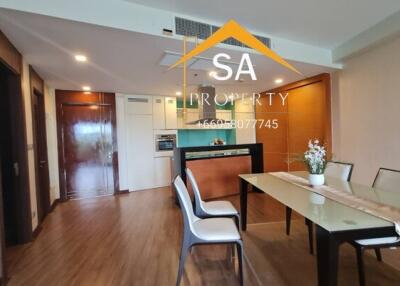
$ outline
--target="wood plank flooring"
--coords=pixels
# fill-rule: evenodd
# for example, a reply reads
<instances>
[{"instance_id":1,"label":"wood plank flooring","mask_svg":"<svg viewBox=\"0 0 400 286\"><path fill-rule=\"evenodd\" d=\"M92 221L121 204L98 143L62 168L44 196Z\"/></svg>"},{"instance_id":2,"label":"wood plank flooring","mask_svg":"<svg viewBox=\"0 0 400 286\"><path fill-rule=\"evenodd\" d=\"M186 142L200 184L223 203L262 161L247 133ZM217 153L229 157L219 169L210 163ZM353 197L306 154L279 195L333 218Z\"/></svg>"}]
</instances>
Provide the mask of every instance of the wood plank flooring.
<instances>
[{"instance_id":1,"label":"wood plank flooring","mask_svg":"<svg viewBox=\"0 0 400 286\"><path fill-rule=\"evenodd\" d=\"M59 205L46 219L43 224L43 230L33 243L7 249L9 285L41 285L45 286L52 285L141 285L175 285L182 228L181 211L174 205L169 188L160 188L123 195L71 201ZM315 257L308 254L306 229L303 220L294 215L291 237L286 236L284 230L284 207L264 194L249 194L248 232L243 234L245 249L245 285L315 285L316 277L316 264ZM235 269L237 262L231 259L225 246L200 246L194 248L185 265L185 273L181 285L238 285ZM373 256L366 256L367 285L400 285L400 272L385 262L379 264ZM341 251L339 275L340 285L357 285L357 277L354 250L350 247L342 247ZM238 206L238 197L234 196L229 199ZM389 257L398 261L398 253ZM384 261L390 255L384 254Z\"/></svg>"}]
</instances>

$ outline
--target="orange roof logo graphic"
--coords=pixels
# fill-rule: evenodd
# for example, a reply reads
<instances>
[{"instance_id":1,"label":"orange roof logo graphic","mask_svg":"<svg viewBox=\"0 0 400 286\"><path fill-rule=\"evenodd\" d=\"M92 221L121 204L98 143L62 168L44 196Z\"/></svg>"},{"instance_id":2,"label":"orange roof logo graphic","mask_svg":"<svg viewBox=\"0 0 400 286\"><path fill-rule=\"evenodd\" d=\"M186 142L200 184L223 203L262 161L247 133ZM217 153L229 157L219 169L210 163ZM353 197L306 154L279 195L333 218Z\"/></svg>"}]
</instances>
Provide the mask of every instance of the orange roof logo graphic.
<instances>
[{"instance_id":1,"label":"orange roof logo graphic","mask_svg":"<svg viewBox=\"0 0 400 286\"><path fill-rule=\"evenodd\" d=\"M301 74L298 70L265 45L259 40L236 22L234 20L230 20L203 42L196 47L188 53L182 56L183 57L169 68L169 70L183 63L192 58L223 41L231 37L256 50L262 54L278 63L295 72Z\"/></svg>"}]
</instances>

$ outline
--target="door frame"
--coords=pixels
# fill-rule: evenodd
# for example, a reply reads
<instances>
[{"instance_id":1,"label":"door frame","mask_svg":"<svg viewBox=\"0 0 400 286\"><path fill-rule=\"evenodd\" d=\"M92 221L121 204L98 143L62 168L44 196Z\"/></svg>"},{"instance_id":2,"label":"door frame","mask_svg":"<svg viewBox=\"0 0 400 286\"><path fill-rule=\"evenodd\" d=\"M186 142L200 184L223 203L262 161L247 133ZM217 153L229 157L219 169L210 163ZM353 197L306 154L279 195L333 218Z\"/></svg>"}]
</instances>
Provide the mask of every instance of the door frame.
<instances>
[{"instance_id":1,"label":"door frame","mask_svg":"<svg viewBox=\"0 0 400 286\"><path fill-rule=\"evenodd\" d=\"M18 169L19 173L16 188L17 191L16 200L18 207L17 220L18 218L17 231L17 243L26 243L31 241L33 237L32 224L32 218L30 200L29 169L28 166L28 151L29 147L27 143L27 134L25 108L24 98L22 88L23 83L22 81L23 77L22 74L23 70L22 65L22 57L16 49L12 45L4 35L0 31L0 42L7 42L10 48L9 53L18 55L20 60L18 69L15 69L13 65L10 65L7 57L3 57L3 55L0 51L0 62L10 71L11 75L9 80L9 84L12 85L14 94L12 95L9 94L13 107L14 119L14 123L12 131L12 138L14 146L14 159L18 164ZM5 238L3 232L2 239Z\"/></svg>"},{"instance_id":2,"label":"door frame","mask_svg":"<svg viewBox=\"0 0 400 286\"><path fill-rule=\"evenodd\" d=\"M114 150L112 159L113 163L114 187L114 195L122 193L119 189L119 177L118 156L116 112L115 93L91 92L74 91L64 90L55 90L56 99L57 133L59 166L60 200L63 201L67 201L66 176L66 170L64 152L63 127L62 123L63 111L63 105L107 105L111 106L112 113L111 116L112 132L113 150Z\"/></svg>"},{"instance_id":3,"label":"door frame","mask_svg":"<svg viewBox=\"0 0 400 286\"><path fill-rule=\"evenodd\" d=\"M32 120L33 146L34 157L35 165L35 181L37 202L37 209L38 227L49 212L51 204L50 199L50 183L49 174L48 155L47 140L46 123L45 121L44 131L45 141L40 143L44 145L46 151L45 154L46 160L45 171L47 178L45 178L45 185L43 190L41 185L40 170L44 166L40 166L40 162L38 147L37 121L37 115L33 103L38 94L41 99L38 104L42 105L41 107L44 113L42 116L46 119L45 109L44 88L44 83L43 79L39 76L32 66L30 64L29 69L29 73L31 104ZM45 205L43 205L43 200L47 201Z\"/></svg>"},{"instance_id":4,"label":"door frame","mask_svg":"<svg viewBox=\"0 0 400 286\"><path fill-rule=\"evenodd\" d=\"M32 226L32 218L30 200L30 189L29 180L28 157L27 132L26 126L25 103L23 91L23 84L22 80L24 77L22 56L2 32L0 30L0 63L4 65L11 73L9 83L14 89L15 93L10 97L13 105L13 109L15 117L12 135L15 149L14 148L15 159L18 164L19 174L16 186L17 193L16 200L18 206L17 221L17 243L26 243L31 241L33 237ZM1 200L0 207L0 243L4 248L5 239L3 215L3 206ZM5 263L5 254L3 251L0 260L0 267L3 271L0 274L0 281L5 283L7 275L7 269Z\"/></svg>"}]
</instances>

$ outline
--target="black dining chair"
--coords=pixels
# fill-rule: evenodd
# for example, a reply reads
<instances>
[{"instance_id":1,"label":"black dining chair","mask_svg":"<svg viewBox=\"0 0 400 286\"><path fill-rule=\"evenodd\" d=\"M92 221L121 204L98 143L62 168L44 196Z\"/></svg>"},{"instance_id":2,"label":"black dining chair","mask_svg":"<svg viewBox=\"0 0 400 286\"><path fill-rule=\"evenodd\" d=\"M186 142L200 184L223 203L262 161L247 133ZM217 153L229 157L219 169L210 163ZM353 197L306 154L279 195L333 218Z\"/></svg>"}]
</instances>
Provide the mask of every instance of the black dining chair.
<instances>
[{"instance_id":1,"label":"black dining chair","mask_svg":"<svg viewBox=\"0 0 400 286\"><path fill-rule=\"evenodd\" d=\"M357 258L358 269L359 279L359 286L365 286L365 275L363 255L364 251L368 249L374 249L377 257L378 261L382 261L382 255L380 249L400 246L400 237L396 236L392 236L390 237L386 237L370 239L358 240L350 242L355 247ZM390 192L400 192L400 170L396 170L384 168L380 168L377 174L373 183L373 188L381 191Z\"/></svg>"},{"instance_id":2,"label":"black dining chair","mask_svg":"<svg viewBox=\"0 0 400 286\"><path fill-rule=\"evenodd\" d=\"M192 202L186 187L181 177L177 176L174 180L174 185L180 205L183 217L184 231L181 249L176 285L179 286L184 268L184 264L189 251L193 245L206 244L233 244L237 246L239 269L239 277L240 285L243 285L243 243L238 229L233 219L229 218L211 218L201 219L194 214L193 209Z\"/></svg>"},{"instance_id":3,"label":"black dining chair","mask_svg":"<svg viewBox=\"0 0 400 286\"><path fill-rule=\"evenodd\" d=\"M348 163L336 161L328 161L324 174L327 176L339 179L345 181L349 182L351 178L352 172L354 166L352 163ZM305 217L305 223L308 229L309 243L309 248L310 254L314 254L314 250L313 243L314 245L313 223ZM290 207L286 207L286 235L290 235L291 218L292 210Z\"/></svg>"}]
</instances>

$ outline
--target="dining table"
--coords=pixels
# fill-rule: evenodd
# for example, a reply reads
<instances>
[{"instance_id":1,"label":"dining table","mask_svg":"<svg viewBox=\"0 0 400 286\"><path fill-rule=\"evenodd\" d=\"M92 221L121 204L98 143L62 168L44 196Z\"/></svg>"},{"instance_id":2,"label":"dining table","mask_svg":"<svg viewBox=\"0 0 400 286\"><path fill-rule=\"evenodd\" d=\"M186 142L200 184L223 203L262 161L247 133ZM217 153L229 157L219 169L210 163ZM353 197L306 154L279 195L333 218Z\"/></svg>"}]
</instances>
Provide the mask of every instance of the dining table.
<instances>
[{"instance_id":1,"label":"dining table","mask_svg":"<svg viewBox=\"0 0 400 286\"><path fill-rule=\"evenodd\" d=\"M306 218L315 224L316 228L317 262L318 286L337 286L339 246L343 243L361 239L368 239L391 236L397 236L394 223L353 206L339 202L313 191L311 186L305 187L295 184L276 176L272 173L258 173L254 174L239 174L241 229L246 232L247 226L247 200L248 192L253 188L259 192L263 192ZM390 192L355 183L343 181L336 178L325 176L325 185L363 199L396 208L400 208L400 192ZM307 180L308 172L299 171L285 173Z\"/></svg>"}]
</instances>

